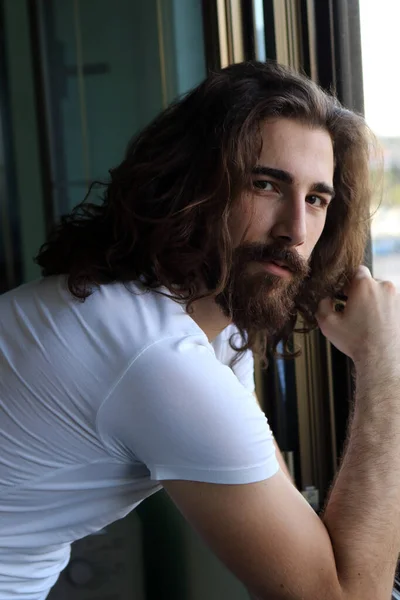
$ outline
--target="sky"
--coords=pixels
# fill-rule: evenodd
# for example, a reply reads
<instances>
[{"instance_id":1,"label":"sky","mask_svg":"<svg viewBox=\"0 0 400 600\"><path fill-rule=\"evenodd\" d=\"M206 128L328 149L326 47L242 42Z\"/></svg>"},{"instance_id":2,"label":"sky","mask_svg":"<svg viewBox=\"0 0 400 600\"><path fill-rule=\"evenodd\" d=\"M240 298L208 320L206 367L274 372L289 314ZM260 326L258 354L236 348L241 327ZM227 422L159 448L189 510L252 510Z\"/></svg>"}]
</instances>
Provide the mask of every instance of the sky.
<instances>
[{"instance_id":1,"label":"sky","mask_svg":"<svg viewBox=\"0 0 400 600\"><path fill-rule=\"evenodd\" d=\"M366 120L375 133L380 136L400 137L400 70L399 66L400 56L400 0L359 0L360 8L363 70L365 113Z\"/></svg>"}]
</instances>

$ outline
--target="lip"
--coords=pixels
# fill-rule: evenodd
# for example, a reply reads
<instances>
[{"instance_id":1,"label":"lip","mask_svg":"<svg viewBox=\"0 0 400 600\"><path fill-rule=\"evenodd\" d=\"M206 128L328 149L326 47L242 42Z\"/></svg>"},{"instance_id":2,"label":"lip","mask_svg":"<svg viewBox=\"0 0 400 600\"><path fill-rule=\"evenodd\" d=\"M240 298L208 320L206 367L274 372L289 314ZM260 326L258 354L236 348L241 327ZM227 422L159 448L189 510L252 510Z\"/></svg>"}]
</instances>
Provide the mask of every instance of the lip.
<instances>
[{"instance_id":1,"label":"lip","mask_svg":"<svg viewBox=\"0 0 400 600\"><path fill-rule=\"evenodd\" d=\"M261 263L261 264L265 270L274 275L287 278L291 276L291 269L282 267L271 261L265 261Z\"/></svg>"}]
</instances>

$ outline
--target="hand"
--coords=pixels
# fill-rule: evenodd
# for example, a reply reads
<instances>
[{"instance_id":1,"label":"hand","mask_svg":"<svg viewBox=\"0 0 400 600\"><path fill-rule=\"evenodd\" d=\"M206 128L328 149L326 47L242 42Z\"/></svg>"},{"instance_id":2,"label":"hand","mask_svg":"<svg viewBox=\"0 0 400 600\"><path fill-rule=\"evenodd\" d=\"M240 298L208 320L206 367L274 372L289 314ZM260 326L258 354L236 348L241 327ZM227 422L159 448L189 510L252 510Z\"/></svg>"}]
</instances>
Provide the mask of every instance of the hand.
<instances>
[{"instance_id":1,"label":"hand","mask_svg":"<svg viewBox=\"0 0 400 600\"><path fill-rule=\"evenodd\" d=\"M379 282L373 279L368 268L360 265L351 283L345 291L348 297L345 308L342 312L334 312L334 301L330 298L322 300L319 306L316 317L321 330L331 343L355 362L374 359L378 360L382 359L394 364L400 363L400 297L396 292L395 286L390 281Z\"/></svg>"}]
</instances>

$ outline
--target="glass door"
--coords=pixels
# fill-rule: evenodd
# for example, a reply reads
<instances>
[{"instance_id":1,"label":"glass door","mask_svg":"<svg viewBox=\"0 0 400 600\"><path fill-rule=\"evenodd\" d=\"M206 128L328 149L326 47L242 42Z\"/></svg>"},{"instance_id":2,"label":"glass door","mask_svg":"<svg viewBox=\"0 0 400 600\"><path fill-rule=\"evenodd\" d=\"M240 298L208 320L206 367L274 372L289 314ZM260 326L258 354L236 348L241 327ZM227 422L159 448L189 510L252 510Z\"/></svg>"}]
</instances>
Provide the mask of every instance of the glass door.
<instances>
[{"instance_id":1,"label":"glass door","mask_svg":"<svg viewBox=\"0 0 400 600\"><path fill-rule=\"evenodd\" d=\"M41 68L45 95L48 154L51 166L50 175L55 217L68 211L85 197L89 184L96 180L104 181L110 168L116 166L122 159L129 140L176 97L200 82L205 76L201 6L200 1L168 0L133 1L129 0L38 0L36 20L40 31Z\"/></svg>"},{"instance_id":2,"label":"glass door","mask_svg":"<svg viewBox=\"0 0 400 600\"><path fill-rule=\"evenodd\" d=\"M1 32L0 83L0 112L2 144L1 188L1 230L0 253L3 257L5 269L2 291L22 282L38 277L40 269L33 263L33 257L44 240L46 224L43 187L39 123L37 118L35 76L32 66L32 54L29 4L25 1L1 0L0 5Z\"/></svg>"}]
</instances>

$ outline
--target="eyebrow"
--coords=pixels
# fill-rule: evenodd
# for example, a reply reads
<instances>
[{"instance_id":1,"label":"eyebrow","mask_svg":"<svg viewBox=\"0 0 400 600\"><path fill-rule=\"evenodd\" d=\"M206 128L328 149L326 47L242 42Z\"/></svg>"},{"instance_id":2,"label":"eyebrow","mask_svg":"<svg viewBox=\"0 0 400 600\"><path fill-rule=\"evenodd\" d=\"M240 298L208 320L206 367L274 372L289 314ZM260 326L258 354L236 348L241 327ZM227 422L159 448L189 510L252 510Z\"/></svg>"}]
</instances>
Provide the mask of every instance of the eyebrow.
<instances>
[{"instance_id":1,"label":"eyebrow","mask_svg":"<svg viewBox=\"0 0 400 600\"><path fill-rule=\"evenodd\" d=\"M262 165L258 165L252 169L252 173L255 175L263 175L271 177L277 180L287 184L294 184L294 177L288 172L284 170L273 168ZM309 188L313 191L329 195L332 199L335 194L334 188L326 183L322 182L316 182Z\"/></svg>"}]
</instances>

